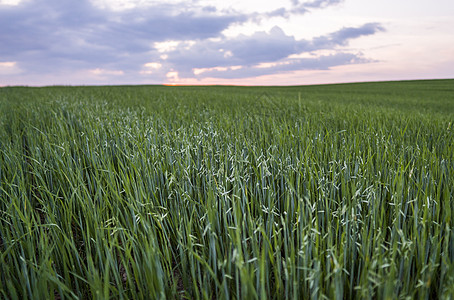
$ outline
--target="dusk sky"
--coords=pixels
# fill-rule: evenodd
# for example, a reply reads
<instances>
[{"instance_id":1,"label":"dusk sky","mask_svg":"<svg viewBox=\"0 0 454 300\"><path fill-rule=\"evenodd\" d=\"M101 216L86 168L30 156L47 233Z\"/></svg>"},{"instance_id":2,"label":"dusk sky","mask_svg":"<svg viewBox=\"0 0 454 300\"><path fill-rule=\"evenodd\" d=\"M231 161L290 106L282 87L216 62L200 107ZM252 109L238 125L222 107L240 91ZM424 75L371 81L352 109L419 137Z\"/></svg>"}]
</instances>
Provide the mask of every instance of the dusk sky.
<instances>
[{"instance_id":1,"label":"dusk sky","mask_svg":"<svg viewBox=\"0 0 454 300\"><path fill-rule=\"evenodd\" d=\"M276 1L242 0L225 1L201 0L183 1L117 0L0 0L0 86L11 85L186 84L291 85L363 81L454 78L454 0L449 0L343 0Z\"/></svg>"}]
</instances>

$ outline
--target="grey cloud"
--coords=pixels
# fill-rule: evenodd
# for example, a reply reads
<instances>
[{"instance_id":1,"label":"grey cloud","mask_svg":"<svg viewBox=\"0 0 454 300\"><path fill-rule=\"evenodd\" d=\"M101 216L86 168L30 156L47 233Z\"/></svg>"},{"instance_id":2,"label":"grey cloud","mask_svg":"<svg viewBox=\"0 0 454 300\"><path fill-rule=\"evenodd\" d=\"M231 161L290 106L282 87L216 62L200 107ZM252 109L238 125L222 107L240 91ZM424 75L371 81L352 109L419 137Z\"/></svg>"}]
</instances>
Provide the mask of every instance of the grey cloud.
<instances>
[{"instance_id":1,"label":"grey cloud","mask_svg":"<svg viewBox=\"0 0 454 300\"><path fill-rule=\"evenodd\" d=\"M208 7L205 7L204 6L203 11L210 12L216 12L217 10L217 8L213 6L206 6Z\"/></svg>"},{"instance_id":2,"label":"grey cloud","mask_svg":"<svg viewBox=\"0 0 454 300\"><path fill-rule=\"evenodd\" d=\"M303 3L302 5L307 8L321 8L326 7L332 5L336 5L344 1L345 0L315 0L315 1Z\"/></svg>"},{"instance_id":3,"label":"grey cloud","mask_svg":"<svg viewBox=\"0 0 454 300\"><path fill-rule=\"evenodd\" d=\"M296 41L294 37L286 35L280 28L276 26L268 34L264 32L258 32L251 36L242 35L232 40L228 48L233 54L233 56L240 59L245 64L248 62L252 64L259 62L279 60L286 57L291 54L295 53L300 43Z\"/></svg>"},{"instance_id":4,"label":"grey cloud","mask_svg":"<svg viewBox=\"0 0 454 300\"><path fill-rule=\"evenodd\" d=\"M181 47L168 53L169 57L166 63L171 67L179 71L183 77L193 76L193 68L205 68L243 66L243 68L235 71L214 71L209 74L233 74L238 75L244 73L251 74L266 73L276 71L294 70L299 67L308 68L317 68L314 64L318 63L321 68L329 61L330 63L347 61L364 62L364 59L360 59L356 56L352 57L346 57L352 54L344 54L334 57L337 59L333 61L331 56L326 56L323 61L312 58L308 60L303 59L295 60L287 59L291 55L313 52L319 50L332 50L339 46L347 45L349 40L365 35L370 35L384 29L378 24L371 23L355 28L344 28L336 32L310 40L297 40L292 36L287 35L278 27L274 27L269 33L263 32L257 32L250 36L241 35L237 37L215 41L207 40L199 42L189 47ZM273 63L280 62L279 67L257 69L253 66L262 63ZM206 77L207 72L201 74Z\"/></svg>"},{"instance_id":5,"label":"grey cloud","mask_svg":"<svg viewBox=\"0 0 454 300\"><path fill-rule=\"evenodd\" d=\"M298 53L300 49L305 47L308 43L305 41L298 41L292 36L287 35L278 27L273 27L269 33L263 32L257 32L251 36L241 35L237 37L218 41L207 40L198 42L188 49L181 47L172 52L168 53L169 57L167 61L177 68L186 75L192 74L192 68L202 68L221 67L237 65L252 65L263 62L278 61L292 54Z\"/></svg>"},{"instance_id":6,"label":"grey cloud","mask_svg":"<svg viewBox=\"0 0 454 300\"><path fill-rule=\"evenodd\" d=\"M337 42L341 44L344 43L350 39L355 38L366 35L371 35L377 33L375 32L383 31L385 30L383 26L380 25L382 24L376 23L367 23L360 27L354 28L356 27L345 27L338 31L330 35L330 37L332 40Z\"/></svg>"},{"instance_id":7,"label":"grey cloud","mask_svg":"<svg viewBox=\"0 0 454 300\"><path fill-rule=\"evenodd\" d=\"M217 36L225 29L233 23L245 21L247 17L243 15L222 15L216 14L212 7L207 7L204 13L201 7L202 13L180 12L184 10L182 5L157 5L120 12L98 9L88 0L73 1L65 0L37 0L26 1L15 7L0 7L0 61L19 61L25 70L39 72L55 70L65 68L97 66L103 66L121 61L129 62L130 69L138 56L144 59L143 64L153 51L152 43L167 40L185 40L204 39Z\"/></svg>"},{"instance_id":8,"label":"grey cloud","mask_svg":"<svg viewBox=\"0 0 454 300\"><path fill-rule=\"evenodd\" d=\"M290 11L284 8L280 8L278 9L277 9L267 13L266 16L269 17L276 17L280 16L284 17L288 17Z\"/></svg>"},{"instance_id":9,"label":"grey cloud","mask_svg":"<svg viewBox=\"0 0 454 300\"><path fill-rule=\"evenodd\" d=\"M0 7L0 61L17 61L20 69L28 76L35 74L60 74L89 69L123 70L125 79L132 78L141 71L144 64L152 61L161 63L164 67L147 76L155 81L164 80L166 72L172 69L179 72L180 77L193 77L193 68L204 68L242 66L242 69L234 70L204 72L200 76L213 76L222 78L245 77L304 69L321 69L343 64L365 62L360 56L342 53L318 58L298 59L288 59L289 55L304 53L322 49L334 49L347 44L349 40L384 30L378 23L370 23L356 28L344 28L336 32L310 40L297 40L293 36L285 34L279 27L275 27L269 32L257 32L251 36L242 35L232 38L225 37L221 32L233 24L243 22L257 17L232 11L228 13L218 11L214 6L198 7L196 3L162 4L116 12L95 7L90 0L29 0L15 7ZM341 0L317 0L309 2L292 1L294 5L290 10L282 8L271 12L263 16L286 16L297 13L303 14L311 9L338 4ZM182 45L175 50L167 53L167 60L160 59L161 53L153 47L154 42L173 40L182 41ZM257 68L253 66L265 62L280 63L270 68ZM195 41L193 46L184 42Z\"/></svg>"},{"instance_id":10,"label":"grey cloud","mask_svg":"<svg viewBox=\"0 0 454 300\"><path fill-rule=\"evenodd\" d=\"M311 9L318 9L342 3L345 0L317 0L309 2L302 2L298 0L292 0L292 5L291 9L281 8L267 13L262 16L258 16L258 20L259 18L264 16L269 17L282 17L287 18L291 15L300 15L305 14L311 11Z\"/></svg>"},{"instance_id":11,"label":"grey cloud","mask_svg":"<svg viewBox=\"0 0 454 300\"><path fill-rule=\"evenodd\" d=\"M263 68L259 68L250 66L239 69L229 69L225 71L213 70L202 73L199 77L207 77L229 79L240 78L244 78L274 74L300 70L326 70L335 66L370 62L371 60L363 58L360 55L348 53L339 53L331 55L310 58L294 59L282 62L274 66Z\"/></svg>"},{"instance_id":12,"label":"grey cloud","mask_svg":"<svg viewBox=\"0 0 454 300\"><path fill-rule=\"evenodd\" d=\"M345 27L336 32L332 33L327 36L322 36L314 39L311 46L315 49L326 48L332 47L340 45L346 45L349 40L361 37L361 36L370 35L386 30L378 23L368 23L358 27Z\"/></svg>"},{"instance_id":13,"label":"grey cloud","mask_svg":"<svg viewBox=\"0 0 454 300\"><path fill-rule=\"evenodd\" d=\"M329 5L337 4L344 1L345 0L316 0L308 2L309 1L291 0L292 4L295 6L317 7L321 7Z\"/></svg>"}]
</instances>

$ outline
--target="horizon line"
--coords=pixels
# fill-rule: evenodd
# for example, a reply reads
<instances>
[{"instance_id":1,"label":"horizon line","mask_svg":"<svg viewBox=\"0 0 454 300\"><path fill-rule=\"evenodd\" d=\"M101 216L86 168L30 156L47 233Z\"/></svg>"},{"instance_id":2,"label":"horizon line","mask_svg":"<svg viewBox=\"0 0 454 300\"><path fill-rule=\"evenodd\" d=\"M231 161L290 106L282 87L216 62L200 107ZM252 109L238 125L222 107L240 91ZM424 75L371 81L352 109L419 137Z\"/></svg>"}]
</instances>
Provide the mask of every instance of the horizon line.
<instances>
[{"instance_id":1,"label":"horizon line","mask_svg":"<svg viewBox=\"0 0 454 300\"><path fill-rule=\"evenodd\" d=\"M349 81L326 83L320 83L281 85L251 85L229 84L189 84L167 83L154 83L146 84L148 83L139 84L129 83L111 84L61 84L39 85L30 85L26 84L12 85L0 85L0 88L15 88L26 87L35 88L58 87L124 87L128 86L132 87L149 86L174 87L288 87L317 86L340 85L356 84L371 83L382 83L405 82L430 81L454 80L454 77L447 78L432 78L410 79L382 80Z\"/></svg>"}]
</instances>

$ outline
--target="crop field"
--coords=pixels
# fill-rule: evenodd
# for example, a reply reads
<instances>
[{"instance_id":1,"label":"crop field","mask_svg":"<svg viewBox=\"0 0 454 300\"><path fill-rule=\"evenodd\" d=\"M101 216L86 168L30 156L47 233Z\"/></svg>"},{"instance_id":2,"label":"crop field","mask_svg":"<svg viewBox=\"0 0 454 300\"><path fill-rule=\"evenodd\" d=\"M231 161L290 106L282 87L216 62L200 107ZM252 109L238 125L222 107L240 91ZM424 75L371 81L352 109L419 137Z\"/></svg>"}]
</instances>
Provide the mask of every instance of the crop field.
<instances>
[{"instance_id":1,"label":"crop field","mask_svg":"<svg viewBox=\"0 0 454 300\"><path fill-rule=\"evenodd\" d=\"M453 299L454 289L454 80L433 80L290 87L189 87L142 86L68 87L0 87L0 299L414 299Z\"/></svg>"}]
</instances>

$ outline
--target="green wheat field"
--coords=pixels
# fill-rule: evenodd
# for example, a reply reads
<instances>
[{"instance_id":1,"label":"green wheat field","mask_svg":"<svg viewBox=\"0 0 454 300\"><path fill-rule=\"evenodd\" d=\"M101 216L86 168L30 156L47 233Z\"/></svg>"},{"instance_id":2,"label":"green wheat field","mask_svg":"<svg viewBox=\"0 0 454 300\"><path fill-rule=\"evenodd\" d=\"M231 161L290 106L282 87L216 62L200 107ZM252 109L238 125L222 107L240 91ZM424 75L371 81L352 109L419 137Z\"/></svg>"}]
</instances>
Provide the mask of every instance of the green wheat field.
<instances>
[{"instance_id":1,"label":"green wheat field","mask_svg":"<svg viewBox=\"0 0 454 300\"><path fill-rule=\"evenodd\" d=\"M177 87L155 86L55 87L0 87L0 299L438 299L453 299L454 289L454 80L417 81L286 87Z\"/></svg>"}]
</instances>

